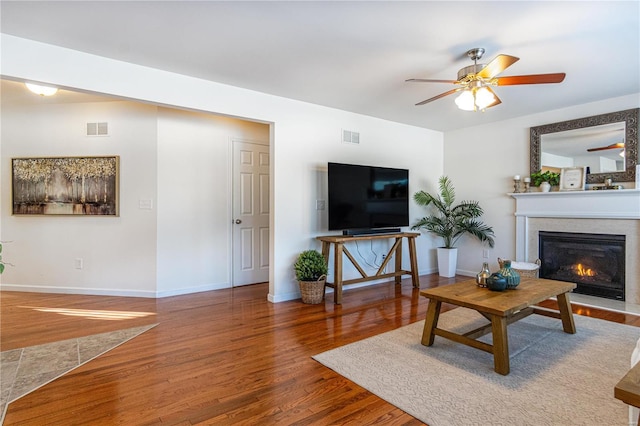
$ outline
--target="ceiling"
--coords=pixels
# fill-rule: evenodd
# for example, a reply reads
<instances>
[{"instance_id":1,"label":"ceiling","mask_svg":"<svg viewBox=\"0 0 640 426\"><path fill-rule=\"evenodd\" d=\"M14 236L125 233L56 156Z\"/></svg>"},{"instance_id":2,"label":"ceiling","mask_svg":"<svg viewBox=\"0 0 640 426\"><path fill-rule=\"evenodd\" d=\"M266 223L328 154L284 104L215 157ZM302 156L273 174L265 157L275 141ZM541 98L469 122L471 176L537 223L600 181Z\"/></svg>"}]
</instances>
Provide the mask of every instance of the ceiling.
<instances>
[{"instance_id":1,"label":"ceiling","mask_svg":"<svg viewBox=\"0 0 640 426\"><path fill-rule=\"evenodd\" d=\"M495 2L421 1L229 2L197 1L90 1L5 1L0 2L0 29L4 33L120 60L254 90L431 129L446 131L640 92L640 1L499 1ZM502 53L521 58L504 72L502 76L562 72L568 75L561 84L506 86L494 88L503 103L484 112L460 111L454 104L455 94L418 107L414 104L454 88L450 83L406 83L407 78L456 79L458 69L472 64L465 52L478 46L487 49L482 64Z\"/></svg>"}]
</instances>

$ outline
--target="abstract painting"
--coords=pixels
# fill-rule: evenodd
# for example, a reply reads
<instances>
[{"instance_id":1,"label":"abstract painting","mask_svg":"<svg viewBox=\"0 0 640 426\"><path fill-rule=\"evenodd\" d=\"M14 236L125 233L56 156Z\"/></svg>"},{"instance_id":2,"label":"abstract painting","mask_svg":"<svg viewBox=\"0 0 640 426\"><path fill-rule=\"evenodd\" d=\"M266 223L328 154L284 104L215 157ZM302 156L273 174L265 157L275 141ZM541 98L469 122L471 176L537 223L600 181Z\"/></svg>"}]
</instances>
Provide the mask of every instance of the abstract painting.
<instances>
[{"instance_id":1,"label":"abstract painting","mask_svg":"<svg viewBox=\"0 0 640 426\"><path fill-rule=\"evenodd\" d=\"M12 202L14 215L87 215L118 216L119 156L106 156L102 157L12 158Z\"/></svg>"}]
</instances>

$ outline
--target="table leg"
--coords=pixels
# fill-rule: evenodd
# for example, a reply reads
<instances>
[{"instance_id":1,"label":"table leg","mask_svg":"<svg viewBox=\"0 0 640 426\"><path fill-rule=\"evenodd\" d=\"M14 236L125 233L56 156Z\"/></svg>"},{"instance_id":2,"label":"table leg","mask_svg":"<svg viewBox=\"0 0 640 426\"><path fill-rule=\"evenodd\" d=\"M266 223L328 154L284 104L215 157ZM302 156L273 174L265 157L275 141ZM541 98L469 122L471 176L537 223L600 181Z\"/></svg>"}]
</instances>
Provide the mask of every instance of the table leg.
<instances>
[{"instance_id":1,"label":"table leg","mask_svg":"<svg viewBox=\"0 0 640 426\"><path fill-rule=\"evenodd\" d=\"M400 238L402 237L396 238L397 243L399 240L399 243L395 251L394 258L395 256L395 270L396 274L397 272L402 270L402 238ZM400 284L402 280L402 276L400 275L396 275L395 278L395 282L396 284Z\"/></svg>"},{"instance_id":2,"label":"table leg","mask_svg":"<svg viewBox=\"0 0 640 426\"><path fill-rule=\"evenodd\" d=\"M492 325L493 349L494 361L494 368L497 373L504 375L508 375L510 370L509 357L508 344L507 325L507 321L505 317L494 315L493 314L491 319Z\"/></svg>"},{"instance_id":3,"label":"table leg","mask_svg":"<svg viewBox=\"0 0 640 426\"><path fill-rule=\"evenodd\" d=\"M419 280L417 259L416 254L415 237L408 237L409 257L410 257L411 273L413 287L420 288L420 284Z\"/></svg>"},{"instance_id":4,"label":"table leg","mask_svg":"<svg viewBox=\"0 0 640 426\"><path fill-rule=\"evenodd\" d=\"M343 279L342 275L342 271L343 244L338 242L335 243L334 262L334 304L342 304L342 283Z\"/></svg>"},{"instance_id":5,"label":"table leg","mask_svg":"<svg viewBox=\"0 0 640 426\"><path fill-rule=\"evenodd\" d=\"M568 293L562 293L557 296L557 300L558 304L564 332L571 334L575 334L576 330L573 316L569 299Z\"/></svg>"},{"instance_id":6,"label":"table leg","mask_svg":"<svg viewBox=\"0 0 640 426\"><path fill-rule=\"evenodd\" d=\"M435 335L433 332L436 327L438 322L441 305L441 301L430 300L428 307L421 341L422 345L429 346L433 345Z\"/></svg>"},{"instance_id":7,"label":"table leg","mask_svg":"<svg viewBox=\"0 0 640 426\"><path fill-rule=\"evenodd\" d=\"M328 265L330 249L330 243L325 241L322 241L322 254L327 264Z\"/></svg>"}]
</instances>

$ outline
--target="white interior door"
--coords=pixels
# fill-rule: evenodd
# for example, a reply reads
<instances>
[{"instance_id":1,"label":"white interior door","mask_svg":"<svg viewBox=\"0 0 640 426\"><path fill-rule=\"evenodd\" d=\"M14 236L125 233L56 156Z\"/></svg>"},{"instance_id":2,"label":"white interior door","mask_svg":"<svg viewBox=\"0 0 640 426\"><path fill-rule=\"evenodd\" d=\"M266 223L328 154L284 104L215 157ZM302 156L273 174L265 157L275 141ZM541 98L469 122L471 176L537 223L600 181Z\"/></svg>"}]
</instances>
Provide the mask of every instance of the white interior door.
<instances>
[{"instance_id":1,"label":"white interior door","mask_svg":"<svg viewBox=\"0 0 640 426\"><path fill-rule=\"evenodd\" d=\"M238 286L263 282L267 282L269 277L269 218L270 214L269 195L269 146L260 144L241 141L233 141L233 261L233 286Z\"/></svg>"}]
</instances>

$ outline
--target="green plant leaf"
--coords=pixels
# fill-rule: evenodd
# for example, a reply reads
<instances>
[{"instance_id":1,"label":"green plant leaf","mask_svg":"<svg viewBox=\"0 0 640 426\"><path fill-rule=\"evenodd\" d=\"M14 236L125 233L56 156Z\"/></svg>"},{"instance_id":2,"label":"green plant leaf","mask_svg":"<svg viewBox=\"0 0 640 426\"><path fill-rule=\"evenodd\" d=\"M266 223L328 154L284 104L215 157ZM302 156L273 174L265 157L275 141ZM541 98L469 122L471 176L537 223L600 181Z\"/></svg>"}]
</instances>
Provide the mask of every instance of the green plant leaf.
<instances>
[{"instance_id":1,"label":"green plant leaf","mask_svg":"<svg viewBox=\"0 0 640 426\"><path fill-rule=\"evenodd\" d=\"M494 247L494 233L493 228L478 220L484 213L478 201L462 201L459 205L454 205L455 199L455 190L448 177L442 176L439 180L439 192L436 196L420 190L414 195L414 199L418 205L428 207L432 213L418 220L412 225L411 229L424 229L442 238L445 248L453 248L459 238L466 234L470 234L483 242L488 243L490 247Z\"/></svg>"},{"instance_id":2,"label":"green plant leaf","mask_svg":"<svg viewBox=\"0 0 640 426\"><path fill-rule=\"evenodd\" d=\"M531 184L534 186L539 186L543 182L547 182L552 185L559 185L560 175L561 174L549 171L541 172L543 171L537 171L539 172L532 173L530 177L531 179Z\"/></svg>"},{"instance_id":3,"label":"green plant leaf","mask_svg":"<svg viewBox=\"0 0 640 426\"><path fill-rule=\"evenodd\" d=\"M315 281L317 280L328 272L328 268L324 257L317 250L306 250L299 255L294 264L294 268L297 280L302 281Z\"/></svg>"}]
</instances>

